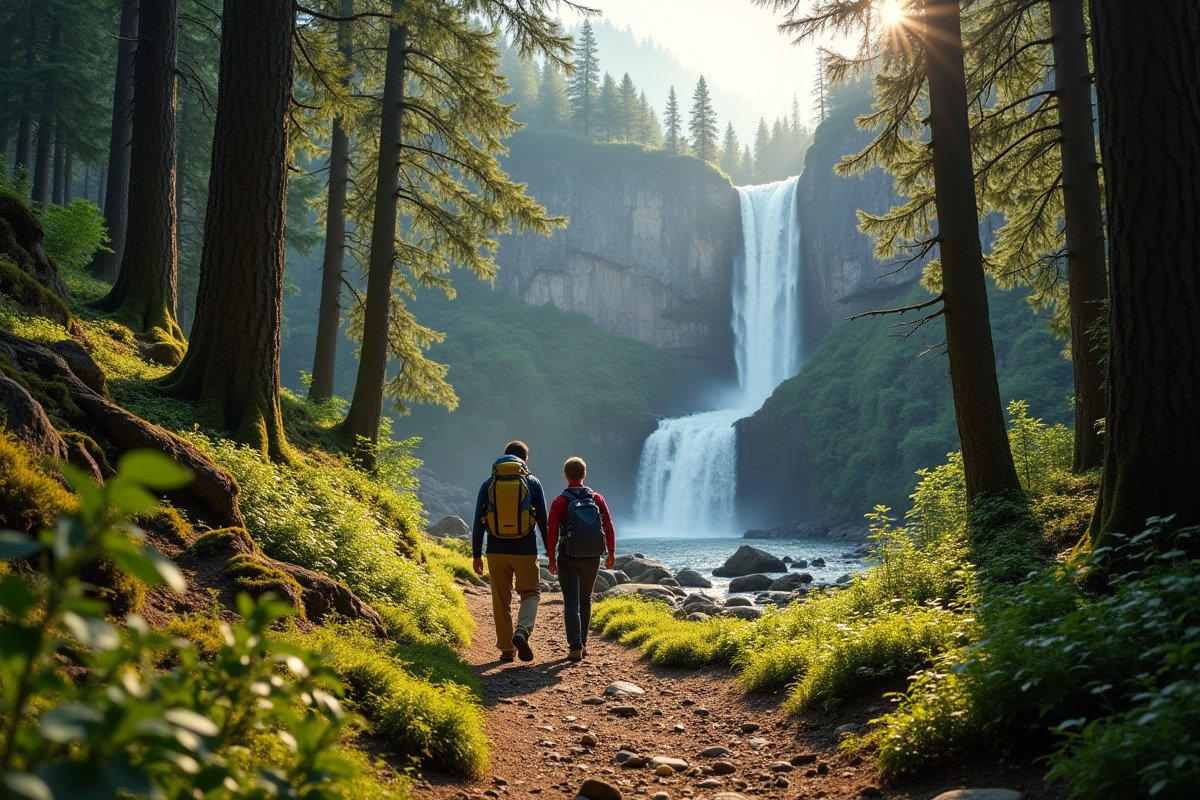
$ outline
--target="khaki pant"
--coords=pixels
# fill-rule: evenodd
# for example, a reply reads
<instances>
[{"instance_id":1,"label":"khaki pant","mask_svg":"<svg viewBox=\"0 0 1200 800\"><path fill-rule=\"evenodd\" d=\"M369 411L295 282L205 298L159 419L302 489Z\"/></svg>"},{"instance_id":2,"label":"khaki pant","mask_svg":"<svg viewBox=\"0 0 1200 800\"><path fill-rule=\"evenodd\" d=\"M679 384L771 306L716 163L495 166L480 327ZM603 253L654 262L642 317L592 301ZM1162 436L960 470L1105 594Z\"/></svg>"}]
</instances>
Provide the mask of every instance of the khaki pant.
<instances>
[{"instance_id":1,"label":"khaki pant","mask_svg":"<svg viewBox=\"0 0 1200 800\"><path fill-rule=\"evenodd\" d=\"M513 652L512 639L514 628L511 610L512 592L514 588L520 598L520 602L516 626L532 633L536 619L540 596L540 567L537 555L488 554L487 559L490 582L497 648L503 652Z\"/></svg>"}]
</instances>

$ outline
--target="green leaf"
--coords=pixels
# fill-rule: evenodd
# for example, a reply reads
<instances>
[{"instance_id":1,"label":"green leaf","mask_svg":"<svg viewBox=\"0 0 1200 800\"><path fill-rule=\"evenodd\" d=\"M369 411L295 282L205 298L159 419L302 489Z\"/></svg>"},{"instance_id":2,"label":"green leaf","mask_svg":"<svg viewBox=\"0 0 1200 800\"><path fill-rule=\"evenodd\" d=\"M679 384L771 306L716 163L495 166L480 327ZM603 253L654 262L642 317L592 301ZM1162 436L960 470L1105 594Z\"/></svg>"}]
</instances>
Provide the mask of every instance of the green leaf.
<instances>
[{"instance_id":1,"label":"green leaf","mask_svg":"<svg viewBox=\"0 0 1200 800\"><path fill-rule=\"evenodd\" d=\"M42 549L42 545L34 538L19 532L5 529L0 531L0 558L11 559L26 558L36 553Z\"/></svg>"},{"instance_id":2,"label":"green leaf","mask_svg":"<svg viewBox=\"0 0 1200 800\"><path fill-rule=\"evenodd\" d=\"M42 644L42 633L39 629L25 627L21 625L9 623L0 628L0 652L6 660L11 660L15 656L20 657L23 661L27 661L37 656Z\"/></svg>"},{"instance_id":3,"label":"green leaf","mask_svg":"<svg viewBox=\"0 0 1200 800\"><path fill-rule=\"evenodd\" d=\"M48 740L59 743L66 743L87 738L91 726L103 720L102 712L93 706L79 701L69 701L49 710L42 715L39 726L40 733Z\"/></svg>"},{"instance_id":4,"label":"green leaf","mask_svg":"<svg viewBox=\"0 0 1200 800\"><path fill-rule=\"evenodd\" d=\"M93 517L102 512L104 508L103 494L90 475L68 463L61 464L61 470L71 486L80 497L80 511L84 516Z\"/></svg>"},{"instance_id":5,"label":"green leaf","mask_svg":"<svg viewBox=\"0 0 1200 800\"><path fill-rule=\"evenodd\" d=\"M82 644L97 651L108 651L115 650L121 647L121 637L115 628L100 617L86 617L73 612L69 611L63 614L63 623L74 637Z\"/></svg>"},{"instance_id":6,"label":"green leaf","mask_svg":"<svg viewBox=\"0 0 1200 800\"><path fill-rule=\"evenodd\" d=\"M203 736L217 736L220 732L220 728L209 718L189 709L183 708L172 708L165 711L162 716L174 725L187 729Z\"/></svg>"},{"instance_id":7,"label":"green leaf","mask_svg":"<svg viewBox=\"0 0 1200 800\"><path fill-rule=\"evenodd\" d=\"M187 586L186 579L176 565L153 548L147 547L146 552L152 561L155 569L162 580L171 590L178 594L186 594Z\"/></svg>"},{"instance_id":8,"label":"green leaf","mask_svg":"<svg viewBox=\"0 0 1200 800\"><path fill-rule=\"evenodd\" d=\"M164 582L153 559L148 553L135 551L110 550L107 554L121 570L134 576L151 586L156 586Z\"/></svg>"},{"instance_id":9,"label":"green leaf","mask_svg":"<svg viewBox=\"0 0 1200 800\"><path fill-rule=\"evenodd\" d=\"M113 785L135 796L144 797L153 795L155 788L154 784L148 775L140 768L129 763L123 759L115 759L106 764L104 771L106 780Z\"/></svg>"},{"instance_id":10,"label":"green leaf","mask_svg":"<svg viewBox=\"0 0 1200 800\"><path fill-rule=\"evenodd\" d=\"M110 481L106 488L106 492L109 502L121 512L128 515L134 515L156 507L158 503L157 499L139 484L123 476L119 475Z\"/></svg>"},{"instance_id":11,"label":"green leaf","mask_svg":"<svg viewBox=\"0 0 1200 800\"><path fill-rule=\"evenodd\" d=\"M38 770L38 774L52 790L56 798L75 800L110 800L115 796L117 788L108 778L88 764L76 762L61 762L45 766Z\"/></svg>"},{"instance_id":12,"label":"green leaf","mask_svg":"<svg viewBox=\"0 0 1200 800\"><path fill-rule=\"evenodd\" d=\"M89 539L90 534L84 522L78 517L73 516L69 517L61 517L57 520L53 545L53 552L56 560L65 564L71 562L71 556L84 549Z\"/></svg>"},{"instance_id":13,"label":"green leaf","mask_svg":"<svg viewBox=\"0 0 1200 800\"><path fill-rule=\"evenodd\" d=\"M8 791L17 797L26 798L30 800L54 800L54 796L49 787L42 779L34 775L10 770L0 776L0 781Z\"/></svg>"},{"instance_id":14,"label":"green leaf","mask_svg":"<svg viewBox=\"0 0 1200 800\"><path fill-rule=\"evenodd\" d=\"M10 612L17 617L22 617L37 604L37 598L23 579L16 574L9 574L0 580L0 606Z\"/></svg>"},{"instance_id":15,"label":"green leaf","mask_svg":"<svg viewBox=\"0 0 1200 800\"><path fill-rule=\"evenodd\" d=\"M151 489L162 491L180 488L186 485L192 479L192 473L179 465L165 454L155 451L142 449L128 452L119 458L117 465L117 474L121 477Z\"/></svg>"}]
</instances>

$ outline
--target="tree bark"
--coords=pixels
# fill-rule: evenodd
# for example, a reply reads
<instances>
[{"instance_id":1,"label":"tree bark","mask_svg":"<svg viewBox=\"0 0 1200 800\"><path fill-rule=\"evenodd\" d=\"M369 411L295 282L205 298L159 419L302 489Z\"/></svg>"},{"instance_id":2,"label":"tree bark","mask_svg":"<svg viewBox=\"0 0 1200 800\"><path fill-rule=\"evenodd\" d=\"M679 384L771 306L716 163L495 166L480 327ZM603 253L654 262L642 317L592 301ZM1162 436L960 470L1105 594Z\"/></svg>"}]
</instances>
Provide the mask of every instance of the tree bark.
<instances>
[{"instance_id":1,"label":"tree bark","mask_svg":"<svg viewBox=\"0 0 1200 800\"><path fill-rule=\"evenodd\" d=\"M129 219L118 280L108 295L96 304L136 331L145 332L153 343L151 357L163 364L178 364L187 345L176 321L177 269L175 194L176 65L178 46L178 0L162 0L144 5L139 14L138 44L134 58L135 90L132 111L136 124L132 130L129 165L128 205Z\"/></svg>"},{"instance_id":2,"label":"tree bark","mask_svg":"<svg viewBox=\"0 0 1200 800\"><path fill-rule=\"evenodd\" d=\"M1091 12L1110 249L1110 330L1104 470L1100 495L1090 531L1094 545L1110 544L1110 533L1138 534L1151 516L1175 515L1166 530L1200 523L1200 281L1200 241L1195 224L1200 211L1200 73L1200 6L1189 0L1131 4L1118 0L1091 0ZM1194 558L1200 551L1200 542L1195 537L1186 545Z\"/></svg>"},{"instance_id":3,"label":"tree bark","mask_svg":"<svg viewBox=\"0 0 1200 800\"><path fill-rule=\"evenodd\" d=\"M970 148L961 31L958 0L928 0L924 5L926 65L930 99L929 125L931 132L939 247L942 266L946 343L957 424L963 456L968 503L984 493L1020 492L1020 486L1011 455L998 388L979 233L978 213Z\"/></svg>"},{"instance_id":4,"label":"tree bark","mask_svg":"<svg viewBox=\"0 0 1200 800\"><path fill-rule=\"evenodd\" d=\"M73 198L73 184L74 176L73 172L75 159L75 155L72 148L68 146L65 149L63 187L63 199L62 204L64 207L70 204Z\"/></svg>"},{"instance_id":5,"label":"tree bark","mask_svg":"<svg viewBox=\"0 0 1200 800\"><path fill-rule=\"evenodd\" d=\"M90 268L95 276L110 283L116 281L123 255L128 198L129 164L129 148L132 135L133 62L138 24L138 0L124 0L121 9L118 48L107 172L101 189L101 204L108 229L112 253L98 249Z\"/></svg>"},{"instance_id":6,"label":"tree bark","mask_svg":"<svg viewBox=\"0 0 1200 800\"><path fill-rule=\"evenodd\" d=\"M53 157L52 148L54 137L54 123L56 116L56 93L53 84L47 80L42 80L43 91L41 113L39 117L31 195L32 203L36 208L45 209L50 199L51 162ZM57 55L57 51L61 41L61 27L55 22L51 28L48 53L48 61L55 62Z\"/></svg>"},{"instance_id":7,"label":"tree bark","mask_svg":"<svg viewBox=\"0 0 1200 800\"><path fill-rule=\"evenodd\" d=\"M31 82L27 81L22 90L22 109L19 117L15 155L15 165L19 170L23 170L27 178L32 172L33 115L32 117L33 95ZM39 21L35 6L31 6L27 31L26 48L24 58L24 71L26 76L31 75L36 61L36 46Z\"/></svg>"},{"instance_id":8,"label":"tree bark","mask_svg":"<svg viewBox=\"0 0 1200 800\"><path fill-rule=\"evenodd\" d=\"M1067 257L1072 360L1074 372L1075 407L1073 472L1082 472L1102 466L1103 442L1098 426L1104 415L1104 372L1096 326L1103 321L1107 296L1106 256L1092 108L1091 83L1082 0L1050 0L1050 9L1055 85L1059 105L1060 147L1063 175L1064 229Z\"/></svg>"},{"instance_id":9,"label":"tree bark","mask_svg":"<svg viewBox=\"0 0 1200 800\"><path fill-rule=\"evenodd\" d=\"M55 121L55 129L56 133L54 145L52 190L51 195L52 203L60 207L65 207L66 187L66 176L67 148L62 133L63 129L62 120L58 117Z\"/></svg>"},{"instance_id":10,"label":"tree bark","mask_svg":"<svg viewBox=\"0 0 1200 800\"><path fill-rule=\"evenodd\" d=\"M284 257L284 222L292 68L293 3L289 0L263 0L255 3L233 2L224 4L217 111L196 312L191 343L183 362L160 383L164 390L175 396L197 401L196 416L202 426L233 432L236 439L278 460L288 459L280 406L279 358Z\"/></svg>"},{"instance_id":11,"label":"tree bark","mask_svg":"<svg viewBox=\"0 0 1200 800\"><path fill-rule=\"evenodd\" d=\"M396 253L397 201L402 143L403 112L402 108L406 63L407 27L400 25L391 28L388 40L384 83L377 184L372 230L367 291L365 301L363 334L353 399L340 431L354 442L364 438L373 445L378 442L389 348L388 331ZM393 10L398 11L399 0L393 0ZM361 452L362 457L369 461L371 455Z\"/></svg>"},{"instance_id":12,"label":"tree bark","mask_svg":"<svg viewBox=\"0 0 1200 800\"><path fill-rule=\"evenodd\" d=\"M340 293L344 271L345 229L345 212L349 167L349 138L343 127L342 118L334 119L329 160L329 176L325 246L322 273L321 295L311 384L309 390L309 399L317 401L330 399L333 393L336 354L340 323ZM350 63L353 57L349 23L341 22L338 31L338 48L346 62ZM342 0L342 17L353 16L353 0Z\"/></svg>"}]
</instances>

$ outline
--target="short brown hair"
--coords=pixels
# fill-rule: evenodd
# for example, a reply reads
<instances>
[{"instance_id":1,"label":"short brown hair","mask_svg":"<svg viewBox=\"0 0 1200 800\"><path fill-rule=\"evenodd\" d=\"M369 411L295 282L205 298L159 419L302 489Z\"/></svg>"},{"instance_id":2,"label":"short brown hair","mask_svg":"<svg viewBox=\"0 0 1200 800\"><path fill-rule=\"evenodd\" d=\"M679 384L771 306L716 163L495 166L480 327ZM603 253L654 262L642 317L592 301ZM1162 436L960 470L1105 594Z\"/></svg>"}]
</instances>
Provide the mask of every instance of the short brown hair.
<instances>
[{"instance_id":1,"label":"short brown hair","mask_svg":"<svg viewBox=\"0 0 1200 800\"><path fill-rule=\"evenodd\" d=\"M582 481L586 475L587 468L585 463L580 457L571 457L565 462L563 470L565 478L570 481Z\"/></svg>"},{"instance_id":2,"label":"short brown hair","mask_svg":"<svg viewBox=\"0 0 1200 800\"><path fill-rule=\"evenodd\" d=\"M506 445L504 452L505 455L515 456L523 460L528 460L529 448L525 443L519 440L514 440Z\"/></svg>"}]
</instances>

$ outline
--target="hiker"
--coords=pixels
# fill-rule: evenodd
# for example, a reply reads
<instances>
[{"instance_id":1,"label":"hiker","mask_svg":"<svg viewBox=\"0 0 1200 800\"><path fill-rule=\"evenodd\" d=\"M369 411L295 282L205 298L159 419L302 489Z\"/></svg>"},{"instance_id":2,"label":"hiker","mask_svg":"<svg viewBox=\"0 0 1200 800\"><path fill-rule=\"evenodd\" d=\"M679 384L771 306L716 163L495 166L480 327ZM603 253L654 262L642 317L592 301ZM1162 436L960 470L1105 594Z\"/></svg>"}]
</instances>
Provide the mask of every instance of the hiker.
<instances>
[{"instance_id":1,"label":"hiker","mask_svg":"<svg viewBox=\"0 0 1200 800\"><path fill-rule=\"evenodd\" d=\"M605 568L612 569L615 557L615 531L604 498L582 484L586 474L586 464L581 458L573 457L565 462L563 472L569 486L552 502L549 513L548 568L551 574L558 576L563 597L565 630L568 646L568 660L579 661L587 654L586 644L590 625L591 597L600 565L600 556L606 554Z\"/></svg>"},{"instance_id":2,"label":"hiker","mask_svg":"<svg viewBox=\"0 0 1200 800\"><path fill-rule=\"evenodd\" d=\"M540 530L543 548L547 550L547 509L541 484L528 470L528 446L520 441L512 441L504 448L505 455L495 461L492 467L492 475L480 488L476 504L472 536L473 570L481 578L484 572L482 557L485 533L496 640L501 662L513 662L515 652L524 661L532 661L533 655L529 640L535 624L540 597L539 586L541 578L536 539L533 535L535 523ZM515 630L510 605L514 585L520 601Z\"/></svg>"}]
</instances>

